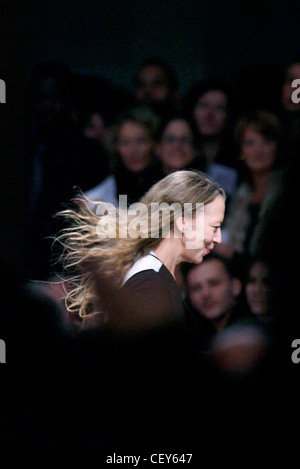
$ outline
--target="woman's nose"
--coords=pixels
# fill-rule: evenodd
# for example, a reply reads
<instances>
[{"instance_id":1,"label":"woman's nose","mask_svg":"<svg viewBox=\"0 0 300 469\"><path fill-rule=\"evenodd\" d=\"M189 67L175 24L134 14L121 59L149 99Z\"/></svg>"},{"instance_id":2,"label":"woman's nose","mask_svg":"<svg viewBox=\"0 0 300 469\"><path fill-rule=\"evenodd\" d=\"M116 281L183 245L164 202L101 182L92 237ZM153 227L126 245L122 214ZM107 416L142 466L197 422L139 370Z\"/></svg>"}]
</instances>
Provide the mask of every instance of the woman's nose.
<instances>
[{"instance_id":1,"label":"woman's nose","mask_svg":"<svg viewBox=\"0 0 300 469\"><path fill-rule=\"evenodd\" d=\"M213 241L214 243L221 244L222 242L222 236L221 229L218 229L214 236Z\"/></svg>"}]
</instances>

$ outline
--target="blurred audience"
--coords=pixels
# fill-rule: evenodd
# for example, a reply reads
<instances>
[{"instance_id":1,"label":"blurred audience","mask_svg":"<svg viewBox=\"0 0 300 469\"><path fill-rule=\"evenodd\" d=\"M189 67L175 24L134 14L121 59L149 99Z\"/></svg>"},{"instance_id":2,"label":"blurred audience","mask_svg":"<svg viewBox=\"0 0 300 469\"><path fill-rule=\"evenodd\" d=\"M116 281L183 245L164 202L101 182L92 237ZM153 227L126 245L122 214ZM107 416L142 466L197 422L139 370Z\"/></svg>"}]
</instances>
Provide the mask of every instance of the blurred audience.
<instances>
[{"instance_id":1,"label":"blurred audience","mask_svg":"<svg viewBox=\"0 0 300 469\"><path fill-rule=\"evenodd\" d=\"M208 163L215 162L231 166L235 166L232 144L231 131L234 104L231 90L227 84L219 80L213 79L196 83L189 89L184 98L182 103L183 111L194 124L196 132L196 145L199 151L206 159Z\"/></svg>"},{"instance_id":2,"label":"blurred audience","mask_svg":"<svg viewBox=\"0 0 300 469\"><path fill-rule=\"evenodd\" d=\"M219 252L230 255L236 252L242 255L249 253L254 254L259 247L259 240L267 220L268 213L277 200L284 184L284 173L283 156L280 152L280 143L281 129L279 121L275 114L265 111L254 111L241 116L237 124L235 135L242 166L240 171L241 182L229 205L224 224L223 237L224 242Z\"/></svg>"},{"instance_id":3,"label":"blurred audience","mask_svg":"<svg viewBox=\"0 0 300 469\"><path fill-rule=\"evenodd\" d=\"M165 175L173 171L183 169L196 169L205 172L223 187L226 193L229 198L235 191L238 178L238 174L236 170L217 163L207 164L207 160L198 150L195 144L196 136L192 123L185 117L181 114L174 114L163 120L156 134L156 152L162 165L162 174Z\"/></svg>"},{"instance_id":4,"label":"blurred audience","mask_svg":"<svg viewBox=\"0 0 300 469\"><path fill-rule=\"evenodd\" d=\"M148 107L136 107L122 114L115 126L115 137L114 141L115 159L112 172L106 179L86 192L86 196L93 201L102 201L111 203L117 206L119 199L119 195L127 195L128 204L135 202L143 195L152 184L160 178L160 171L154 153L154 142L153 135L160 119Z\"/></svg>"},{"instance_id":5,"label":"blurred audience","mask_svg":"<svg viewBox=\"0 0 300 469\"><path fill-rule=\"evenodd\" d=\"M191 86L183 100L182 106L184 114L190 119L195 130L195 144L197 151L205 161L205 171L224 188L228 196L232 195L236 188L238 175L235 169L237 165L232 138L232 130L234 101L231 90L227 84L218 80L212 79L203 82L199 82Z\"/></svg>"},{"instance_id":6,"label":"blurred audience","mask_svg":"<svg viewBox=\"0 0 300 469\"><path fill-rule=\"evenodd\" d=\"M156 153L161 164L162 172L162 176L164 176L174 171L175 171L187 168L204 168L204 162L200 159L196 161L196 150L194 142L195 138L191 124L187 119L178 114L172 115L162 121L156 133Z\"/></svg>"},{"instance_id":7,"label":"blurred audience","mask_svg":"<svg viewBox=\"0 0 300 469\"><path fill-rule=\"evenodd\" d=\"M260 318L266 318L271 314L270 307L270 269L267 262L265 260L258 258L252 258L250 264L248 268L248 276L246 282L245 290L247 303L252 314L256 315Z\"/></svg>"},{"instance_id":8,"label":"blurred audience","mask_svg":"<svg viewBox=\"0 0 300 469\"><path fill-rule=\"evenodd\" d=\"M179 82L178 77L173 67L164 60L158 57L152 57L146 59L139 68L134 79L135 97L138 104L148 106L161 117L165 117L177 110L179 103Z\"/></svg>"}]
</instances>

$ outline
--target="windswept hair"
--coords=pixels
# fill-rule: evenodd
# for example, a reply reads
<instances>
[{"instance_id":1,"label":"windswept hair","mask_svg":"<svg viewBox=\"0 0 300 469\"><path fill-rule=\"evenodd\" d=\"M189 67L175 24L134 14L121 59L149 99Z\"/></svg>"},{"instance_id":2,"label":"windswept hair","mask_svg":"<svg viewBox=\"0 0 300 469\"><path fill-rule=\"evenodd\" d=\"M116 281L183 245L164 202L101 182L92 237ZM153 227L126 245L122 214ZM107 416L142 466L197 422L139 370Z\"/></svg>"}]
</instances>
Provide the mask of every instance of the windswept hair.
<instances>
[{"instance_id":1,"label":"windswept hair","mask_svg":"<svg viewBox=\"0 0 300 469\"><path fill-rule=\"evenodd\" d=\"M222 188L205 174L199 171L189 171L181 170L173 173L158 181L139 201L144 204L145 210L139 217L139 224L142 228L138 231L137 237L125 235L132 219L129 213L126 227L122 221L122 209L108 210L109 206L102 202L94 202L97 207L96 214L90 205L90 201L84 198L79 202L76 209L67 209L57 214L66 220L67 225L55 239L63 248L60 258L64 268L67 282L70 287L66 297L66 305L69 311L78 314L83 318L100 312L105 313L109 308L109 295L106 289L120 288L127 272L136 261L160 243L165 228L164 223L164 218L161 211L153 224L153 204L161 204L168 213L168 222L169 230L173 230L176 213L171 209L174 204L183 209L185 204L189 203L191 208L190 215L196 214L197 203L208 204L220 195L225 199L225 194ZM149 229L151 219L151 233Z\"/></svg>"}]
</instances>

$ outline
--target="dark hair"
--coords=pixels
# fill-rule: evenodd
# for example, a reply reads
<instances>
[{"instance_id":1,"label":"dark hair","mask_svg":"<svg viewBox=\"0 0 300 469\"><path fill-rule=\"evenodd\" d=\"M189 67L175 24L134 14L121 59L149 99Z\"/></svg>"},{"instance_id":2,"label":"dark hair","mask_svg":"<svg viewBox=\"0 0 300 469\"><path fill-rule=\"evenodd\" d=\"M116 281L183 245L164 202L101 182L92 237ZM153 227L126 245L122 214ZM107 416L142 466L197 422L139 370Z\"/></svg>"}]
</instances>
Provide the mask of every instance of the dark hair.
<instances>
[{"instance_id":1,"label":"dark hair","mask_svg":"<svg viewBox=\"0 0 300 469\"><path fill-rule=\"evenodd\" d=\"M157 66L163 70L167 78L168 83L170 90L174 92L178 89L179 85L178 75L173 67L166 61L160 57L149 57L143 61L134 77L134 86L137 87L139 82L139 78L138 76L141 70L146 67L151 66Z\"/></svg>"},{"instance_id":2,"label":"dark hair","mask_svg":"<svg viewBox=\"0 0 300 469\"><path fill-rule=\"evenodd\" d=\"M233 91L228 83L223 80L215 78L211 78L206 80L197 82L192 85L187 92L183 99L182 104L182 111L189 119L193 120L193 111L200 97L210 91L219 91L223 92L226 96L228 102L227 105L227 111L230 116L233 111L233 105L234 101L233 96Z\"/></svg>"},{"instance_id":3,"label":"dark hair","mask_svg":"<svg viewBox=\"0 0 300 469\"><path fill-rule=\"evenodd\" d=\"M115 137L117 136L118 130L124 122L129 121L137 123L147 128L150 134L153 138L160 124L161 120L159 116L148 106L136 106L127 109L120 113L117 118L114 124L115 128Z\"/></svg>"},{"instance_id":4,"label":"dark hair","mask_svg":"<svg viewBox=\"0 0 300 469\"><path fill-rule=\"evenodd\" d=\"M250 271L254 265L254 264L259 263L260 263L268 267L269 271L269 276L271 276L270 263L267 257L264 253L260 253L253 255L254 256L249 255L244 258L243 278L243 282L245 285L249 282Z\"/></svg>"},{"instance_id":5,"label":"dark hair","mask_svg":"<svg viewBox=\"0 0 300 469\"><path fill-rule=\"evenodd\" d=\"M234 134L234 138L237 146L240 151L241 144L244 137L245 132L248 127L251 127L268 139L274 141L278 143L280 139L281 133L281 125L279 120L275 113L269 111L263 110L251 110L240 117L236 125Z\"/></svg>"},{"instance_id":6,"label":"dark hair","mask_svg":"<svg viewBox=\"0 0 300 469\"><path fill-rule=\"evenodd\" d=\"M154 135L154 138L156 142L160 142L162 138L164 132L169 123L178 120L182 120L186 122L189 126L191 130L192 133L193 143L195 143L196 136L195 129L190 119L185 116L184 114L180 113L175 113L177 114L172 114L161 120L160 124L157 129Z\"/></svg>"},{"instance_id":7,"label":"dark hair","mask_svg":"<svg viewBox=\"0 0 300 469\"><path fill-rule=\"evenodd\" d=\"M276 152L276 156L274 164L274 168L279 167L282 165L280 148L281 146L281 134L282 130L280 121L276 114L272 112L264 110L252 110L243 114L239 119L236 125L234 133L234 141L236 149L236 154L240 155L242 142L247 128L251 127L267 139L276 142L277 146ZM245 179L249 179L248 169L244 167L245 168L241 168L241 177Z\"/></svg>"},{"instance_id":8,"label":"dark hair","mask_svg":"<svg viewBox=\"0 0 300 469\"><path fill-rule=\"evenodd\" d=\"M231 260L222 256L219 254L213 252L208 255L204 257L202 263L200 264L182 263L181 265L181 269L183 276L186 282L189 274L192 270L207 262L213 261L215 260L221 262L224 268L224 269L230 278L240 278L240 275L237 270L234 262Z\"/></svg>"}]
</instances>

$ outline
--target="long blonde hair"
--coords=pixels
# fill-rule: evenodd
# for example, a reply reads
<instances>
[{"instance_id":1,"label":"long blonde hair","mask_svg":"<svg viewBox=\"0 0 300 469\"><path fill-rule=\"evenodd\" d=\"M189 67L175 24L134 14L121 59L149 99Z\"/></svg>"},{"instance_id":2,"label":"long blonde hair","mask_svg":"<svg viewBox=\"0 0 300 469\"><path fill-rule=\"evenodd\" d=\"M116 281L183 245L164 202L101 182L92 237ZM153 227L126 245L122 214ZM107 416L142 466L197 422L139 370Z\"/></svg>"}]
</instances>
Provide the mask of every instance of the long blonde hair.
<instances>
[{"instance_id":1,"label":"long blonde hair","mask_svg":"<svg viewBox=\"0 0 300 469\"><path fill-rule=\"evenodd\" d=\"M160 213L155 226L151 217L151 233L140 231L137 237L123 235L131 220L129 215L126 227L120 223L121 211L116 209L116 213L104 212L107 205L102 202L95 203L98 208L95 213L90 205L90 201L82 199L76 210L70 209L59 212L58 216L64 217L68 224L55 239L63 248L60 259L63 265L69 287L66 296L66 305L69 311L77 313L83 318L101 312L106 312L107 303L104 297L104 290L107 285L119 288L127 272L136 261L160 243L164 227L163 222L164 217ZM183 208L185 204L189 203L191 207L191 214L195 213L197 203L209 204L220 194L225 200L225 194L222 188L205 174L194 170L180 170L172 173L154 184L150 189L139 201L146 207L145 215L141 215L140 224L147 226L151 216L153 203L169 206L176 204ZM175 214L170 209L169 224L170 231L174 226ZM114 236L107 235L114 229Z\"/></svg>"}]
</instances>

